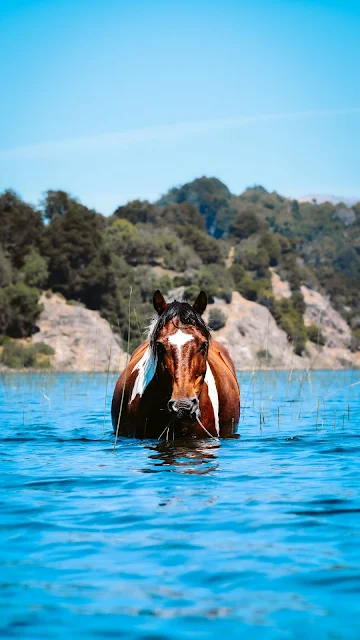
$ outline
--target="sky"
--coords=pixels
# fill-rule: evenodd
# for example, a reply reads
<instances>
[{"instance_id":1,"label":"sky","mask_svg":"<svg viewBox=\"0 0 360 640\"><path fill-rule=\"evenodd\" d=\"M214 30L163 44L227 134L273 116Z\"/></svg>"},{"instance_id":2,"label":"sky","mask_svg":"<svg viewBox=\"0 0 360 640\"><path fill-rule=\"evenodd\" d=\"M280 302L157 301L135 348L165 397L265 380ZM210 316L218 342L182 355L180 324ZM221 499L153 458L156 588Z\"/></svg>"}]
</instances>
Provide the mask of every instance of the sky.
<instances>
[{"instance_id":1,"label":"sky","mask_svg":"<svg viewBox=\"0 0 360 640\"><path fill-rule=\"evenodd\" d=\"M347 0L247 0L166 0L0 0L0 70L1 86L0 113L0 190L11 187L25 200L37 205L46 189L65 189L85 204L109 215L118 205L137 198L155 200L169 189L203 175L219 177L235 194L254 183L295 198L307 194L333 194L348 197L360 197L360 2Z\"/></svg>"}]
</instances>

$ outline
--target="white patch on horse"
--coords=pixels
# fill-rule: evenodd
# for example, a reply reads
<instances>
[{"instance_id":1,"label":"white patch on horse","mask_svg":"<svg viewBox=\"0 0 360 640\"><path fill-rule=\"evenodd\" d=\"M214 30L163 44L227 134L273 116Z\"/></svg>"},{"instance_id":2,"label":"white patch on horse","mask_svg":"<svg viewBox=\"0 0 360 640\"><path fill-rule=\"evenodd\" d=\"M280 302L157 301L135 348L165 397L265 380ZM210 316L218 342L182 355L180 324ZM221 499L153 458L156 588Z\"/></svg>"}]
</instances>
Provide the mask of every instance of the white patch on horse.
<instances>
[{"instance_id":1,"label":"white patch on horse","mask_svg":"<svg viewBox=\"0 0 360 640\"><path fill-rule=\"evenodd\" d=\"M149 346L142 357L138 362L134 368L132 372L139 371L137 376L133 387L130 402L131 403L138 394L141 398L145 391L145 390L153 378L155 374L157 365L157 355L153 353Z\"/></svg>"},{"instance_id":2,"label":"white patch on horse","mask_svg":"<svg viewBox=\"0 0 360 640\"><path fill-rule=\"evenodd\" d=\"M173 334L168 338L168 342L176 346L179 350L180 351L182 347L183 346L188 342L194 339L193 336L178 329L176 333Z\"/></svg>"},{"instance_id":3,"label":"white patch on horse","mask_svg":"<svg viewBox=\"0 0 360 640\"><path fill-rule=\"evenodd\" d=\"M147 336L149 341L151 342L155 329L156 326L160 316L156 315L151 319L149 326L148 324L148 332Z\"/></svg>"},{"instance_id":4,"label":"white patch on horse","mask_svg":"<svg viewBox=\"0 0 360 640\"><path fill-rule=\"evenodd\" d=\"M215 379L211 369L209 363L207 363L206 372L204 380L207 384L208 388L208 394L213 408L215 423L216 431L219 436L219 402Z\"/></svg>"}]
</instances>

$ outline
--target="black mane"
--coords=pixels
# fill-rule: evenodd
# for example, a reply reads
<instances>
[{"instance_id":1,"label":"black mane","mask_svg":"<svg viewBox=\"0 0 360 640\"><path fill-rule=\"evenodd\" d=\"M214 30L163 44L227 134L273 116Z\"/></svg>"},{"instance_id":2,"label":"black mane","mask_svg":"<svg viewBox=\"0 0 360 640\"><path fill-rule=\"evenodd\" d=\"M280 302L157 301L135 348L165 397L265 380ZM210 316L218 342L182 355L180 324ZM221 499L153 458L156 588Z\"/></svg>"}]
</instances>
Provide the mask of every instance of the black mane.
<instances>
[{"instance_id":1,"label":"black mane","mask_svg":"<svg viewBox=\"0 0 360 640\"><path fill-rule=\"evenodd\" d=\"M156 339L160 330L176 317L182 325L189 325L194 326L200 329L204 335L205 338L209 341L211 337L210 330L199 313L195 311L193 307L187 302L180 302L176 300L168 304L166 308L162 314L156 318L149 335L151 348L155 348Z\"/></svg>"}]
</instances>

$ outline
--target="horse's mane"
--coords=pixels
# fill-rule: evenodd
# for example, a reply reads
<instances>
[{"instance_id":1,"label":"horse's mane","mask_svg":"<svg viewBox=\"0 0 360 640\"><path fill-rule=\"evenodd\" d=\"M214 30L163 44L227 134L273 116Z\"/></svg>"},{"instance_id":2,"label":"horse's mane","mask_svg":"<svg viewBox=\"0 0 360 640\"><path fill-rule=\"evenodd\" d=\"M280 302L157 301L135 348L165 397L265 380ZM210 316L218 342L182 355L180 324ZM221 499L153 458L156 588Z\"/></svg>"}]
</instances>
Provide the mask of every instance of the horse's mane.
<instances>
[{"instance_id":1,"label":"horse's mane","mask_svg":"<svg viewBox=\"0 0 360 640\"><path fill-rule=\"evenodd\" d=\"M189 325L194 326L200 329L208 341L211 337L210 330L199 313L187 302L180 302L175 300L168 304L164 311L160 316L156 316L150 325L148 338L149 338L151 348L155 350L155 344L158 334L162 328L176 317L177 317L181 325Z\"/></svg>"}]
</instances>

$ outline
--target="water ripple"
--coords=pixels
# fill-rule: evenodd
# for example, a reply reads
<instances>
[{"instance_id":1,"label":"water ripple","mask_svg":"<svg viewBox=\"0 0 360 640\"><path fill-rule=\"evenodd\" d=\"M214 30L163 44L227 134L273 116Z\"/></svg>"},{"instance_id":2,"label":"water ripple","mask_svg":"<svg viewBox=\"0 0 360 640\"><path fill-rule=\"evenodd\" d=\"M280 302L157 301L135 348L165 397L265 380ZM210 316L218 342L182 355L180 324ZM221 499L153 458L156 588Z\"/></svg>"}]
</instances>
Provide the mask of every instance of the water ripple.
<instances>
[{"instance_id":1,"label":"water ripple","mask_svg":"<svg viewBox=\"0 0 360 640\"><path fill-rule=\"evenodd\" d=\"M351 387L360 375L356 372L311 373L311 383L297 374L272 372L240 374L243 397L248 398L238 427L242 437L214 443L205 441L173 443L119 439L115 452L109 414L111 397L107 398L106 423L104 417L105 375L68 375L4 376L5 385L0 390L1 525L0 530L0 637L33 639L46 638L129 638L139 640L215 639L225 636L264 640L315 638L319 640L357 639L360 620L358 597L360 586L360 505L359 442L360 406L358 387ZM43 388L51 400L51 411L43 399Z\"/></svg>"}]
</instances>

